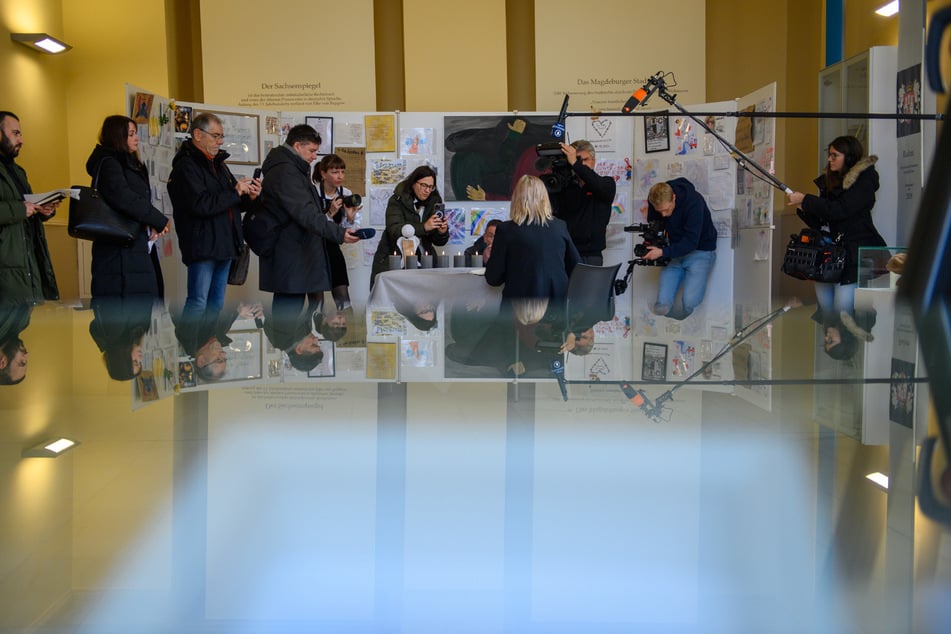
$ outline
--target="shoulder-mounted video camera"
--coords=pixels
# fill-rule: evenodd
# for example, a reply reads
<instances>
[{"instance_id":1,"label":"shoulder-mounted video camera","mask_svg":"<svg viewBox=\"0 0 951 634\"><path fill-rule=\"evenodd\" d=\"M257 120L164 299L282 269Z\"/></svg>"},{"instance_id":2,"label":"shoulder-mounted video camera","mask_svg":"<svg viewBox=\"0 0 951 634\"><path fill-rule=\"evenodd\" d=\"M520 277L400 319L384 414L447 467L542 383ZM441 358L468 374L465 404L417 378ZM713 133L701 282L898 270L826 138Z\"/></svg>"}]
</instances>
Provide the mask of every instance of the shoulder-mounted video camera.
<instances>
[{"instance_id":1,"label":"shoulder-mounted video camera","mask_svg":"<svg viewBox=\"0 0 951 634\"><path fill-rule=\"evenodd\" d=\"M643 223L624 227L625 232L639 233L642 241L634 247L635 259L631 261L638 266L666 266L672 258L664 257L653 260L643 259L650 247L664 248L670 244L662 221L655 220L649 223Z\"/></svg>"},{"instance_id":2,"label":"shoulder-mounted video camera","mask_svg":"<svg viewBox=\"0 0 951 634\"><path fill-rule=\"evenodd\" d=\"M560 142L549 142L536 145L536 154L535 169L541 173L539 176L549 193L557 193L562 191L571 181L574 175L570 164L562 151Z\"/></svg>"}]
</instances>

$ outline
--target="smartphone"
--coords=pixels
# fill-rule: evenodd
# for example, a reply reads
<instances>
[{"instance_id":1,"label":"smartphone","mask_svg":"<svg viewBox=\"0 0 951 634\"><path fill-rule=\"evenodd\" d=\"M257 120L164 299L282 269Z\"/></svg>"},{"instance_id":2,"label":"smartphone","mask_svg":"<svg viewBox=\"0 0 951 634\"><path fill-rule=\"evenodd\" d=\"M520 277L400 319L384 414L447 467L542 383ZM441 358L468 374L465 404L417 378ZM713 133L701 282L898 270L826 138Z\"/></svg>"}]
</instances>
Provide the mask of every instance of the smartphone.
<instances>
[{"instance_id":1,"label":"smartphone","mask_svg":"<svg viewBox=\"0 0 951 634\"><path fill-rule=\"evenodd\" d=\"M433 206L435 210L434 215L441 220L445 218L445 203L438 203Z\"/></svg>"},{"instance_id":2,"label":"smartphone","mask_svg":"<svg viewBox=\"0 0 951 634\"><path fill-rule=\"evenodd\" d=\"M253 175L253 179L258 181L261 177L262 173L262 168L259 167L254 170Z\"/></svg>"}]
</instances>

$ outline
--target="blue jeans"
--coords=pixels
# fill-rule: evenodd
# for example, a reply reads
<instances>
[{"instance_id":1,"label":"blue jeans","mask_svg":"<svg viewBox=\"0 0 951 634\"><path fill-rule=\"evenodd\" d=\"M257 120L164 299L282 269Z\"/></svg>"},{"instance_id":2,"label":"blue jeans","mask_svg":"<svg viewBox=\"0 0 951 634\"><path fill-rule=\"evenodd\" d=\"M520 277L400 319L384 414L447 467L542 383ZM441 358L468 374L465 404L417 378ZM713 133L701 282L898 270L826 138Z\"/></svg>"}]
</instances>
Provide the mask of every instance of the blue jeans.
<instances>
[{"instance_id":1,"label":"blue jeans","mask_svg":"<svg viewBox=\"0 0 951 634\"><path fill-rule=\"evenodd\" d=\"M709 276L716 258L716 251L701 251L697 250L678 258L672 258L669 264L661 269L657 300L651 312L675 319L686 319L703 300ZM683 285L682 298L682 311L674 310L674 301L681 284Z\"/></svg>"},{"instance_id":2,"label":"blue jeans","mask_svg":"<svg viewBox=\"0 0 951 634\"><path fill-rule=\"evenodd\" d=\"M815 285L816 296L819 308L826 317L838 316L840 312L846 312L853 316L854 313L854 296L857 283L848 284L844 285L836 283L823 283L817 282Z\"/></svg>"},{"instance_id":3,"label":"blue jeans","mask_svg":"<svg viewBox=\"0 0 951 634\"><path fill-rule=\"evenodd\" d=\"M187 295L182 314L183 319L193 319L197 322L207 313L219 313L223 307L228 276L232 260L202 260L187 266Z\"/></svg>"}]
</instances>

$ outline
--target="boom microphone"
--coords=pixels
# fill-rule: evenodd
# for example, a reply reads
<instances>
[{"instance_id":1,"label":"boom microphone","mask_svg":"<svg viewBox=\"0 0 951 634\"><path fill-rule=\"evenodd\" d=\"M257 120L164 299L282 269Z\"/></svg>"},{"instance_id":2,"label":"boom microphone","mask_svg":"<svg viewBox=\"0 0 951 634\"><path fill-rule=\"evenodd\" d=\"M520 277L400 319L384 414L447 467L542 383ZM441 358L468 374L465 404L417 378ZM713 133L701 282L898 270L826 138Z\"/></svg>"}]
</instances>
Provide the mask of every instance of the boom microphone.
<instances>
[{"instance_id":1,"label":"boom microphone","mask_svg":"<svg viewBox=\"0 0 951 634\"><path fill-rule=\"evenodd\" d=\"M566 92L557 122L552 126L551 133L553 138L560 140L564 138L566 130L565 124L566 116L569 100L569 96Z\"/></svg>"},{"instance_id":2,"label":"boom microphone","mask_svg":"<svg viewBox=\"0 0 951 634\"><path fill-rule=\"evenodd\" d=\"M622 112L627 113L632 111L641 104L646 104L646 102L657 90L660 86L660 77L662 77L662 71L658 71L658 73L648 79L645 85L635 91L627 101L622 108Z\"/></svg>"}]
</instances>

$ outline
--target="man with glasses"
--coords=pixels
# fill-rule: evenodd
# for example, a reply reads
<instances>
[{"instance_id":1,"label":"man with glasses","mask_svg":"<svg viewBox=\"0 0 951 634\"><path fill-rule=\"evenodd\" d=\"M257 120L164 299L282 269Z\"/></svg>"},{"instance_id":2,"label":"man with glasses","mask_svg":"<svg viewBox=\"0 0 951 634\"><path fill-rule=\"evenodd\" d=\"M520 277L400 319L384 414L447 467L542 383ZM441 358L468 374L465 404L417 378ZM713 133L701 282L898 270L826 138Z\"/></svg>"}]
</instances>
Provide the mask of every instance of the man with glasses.
<instances>
[{"instance_id":1,"label":"man with glasses","mask_svg":"<svg viewBox=\"0 0 951 634\"><path fill-rule=\"evenodd\" d=\"M197 323L206 319L213 322L222 309L230 266L243 247L241 213L248 210L261 192L261 182L250 178L236 179L225 162L230 155L221 149L224 139L222 122L215 114L201 113L193 119L190 140L183 143L173 162L168 187L182 260L187 268L187 295L182 314L182 320Z\"/></svg>"},{"instance_id":2,"label":"man with glasses","mask_svg":"<svg viewBox=\"0 0 951 634\"><path fill-rule=\"evenodd\" d=\"M606 245L606 229L609 222L617 185L612 177L598 175L595 171L595 150L592 144L585 140L578 140L569 145L562 143L561 148L575 177L560 191L549 194L554 216L566 222L570 236L579 252L583 263L598 266L604 265L602 253Z\"/></svg>"}]
</instances>

